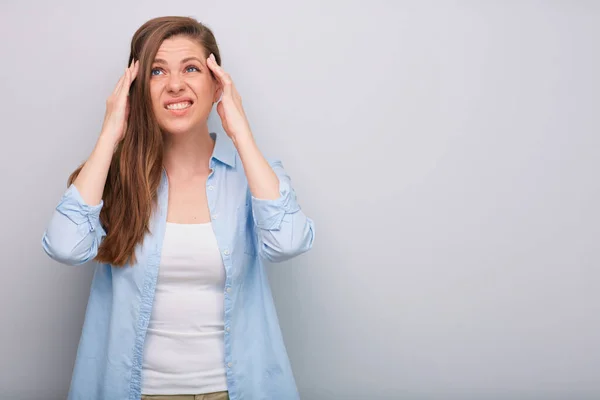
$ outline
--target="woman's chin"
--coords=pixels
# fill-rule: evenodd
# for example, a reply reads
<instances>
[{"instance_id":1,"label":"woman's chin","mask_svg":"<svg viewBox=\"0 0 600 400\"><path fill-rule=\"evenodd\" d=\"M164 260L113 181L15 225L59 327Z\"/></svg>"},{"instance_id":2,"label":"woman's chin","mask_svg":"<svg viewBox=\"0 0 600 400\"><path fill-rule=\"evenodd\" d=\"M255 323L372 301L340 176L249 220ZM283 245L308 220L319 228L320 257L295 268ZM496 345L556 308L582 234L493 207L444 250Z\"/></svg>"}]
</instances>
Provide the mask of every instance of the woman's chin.
<instances>
[{"instance_id":1,"label":"woman's chin","mask_svg":"<svg viewBox=\"0 0 600 400\"><path fill-rule=\"evenodd\" d=\"M190 133L199 131L201 127L201 124L193 124L188 121L178 121L175 123L171 123L163 125L163 131L170 135L177 136L184 136L190 134Z\"/></svg>"}]
</instances>

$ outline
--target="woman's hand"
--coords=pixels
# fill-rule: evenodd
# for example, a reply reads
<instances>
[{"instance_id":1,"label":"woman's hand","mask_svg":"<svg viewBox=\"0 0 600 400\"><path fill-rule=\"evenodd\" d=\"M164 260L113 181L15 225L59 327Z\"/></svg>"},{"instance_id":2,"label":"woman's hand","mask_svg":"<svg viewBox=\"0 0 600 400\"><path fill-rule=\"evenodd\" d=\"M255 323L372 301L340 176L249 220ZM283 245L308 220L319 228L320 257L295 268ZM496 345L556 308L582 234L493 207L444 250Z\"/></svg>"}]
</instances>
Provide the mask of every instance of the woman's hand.
<instances>
[{"instance_id":1,"label":"woman's hand","mask_svg":"<svg viewBox=\"0 0 600 400\"><path fill-rule=\"evenodd\" d=\"M132 83L136 78L139 68L139 60L134 62L132 59L132 62L118 82L113 92L106 101L106 110L102 129L101 136L109 138L115 145L122 140L126 131L130 108L129 103L129 91Z\"/></svg>"},{"instance_id":2,"label":"woman's hand","mask_svg":"<svg viewBox=\"0 0 600 400\"><path fill-rule=\"evenodd\" d=\"M217 111L220 117L226 133L232 140L235 144L240 135L251 135L249 123L243 109L241 97L234 85L230 76L217 63L213 53L207 60L207 65L214 74L222 90L222 95L221 100L217 106Z\"/></svg>"}]
</instances>

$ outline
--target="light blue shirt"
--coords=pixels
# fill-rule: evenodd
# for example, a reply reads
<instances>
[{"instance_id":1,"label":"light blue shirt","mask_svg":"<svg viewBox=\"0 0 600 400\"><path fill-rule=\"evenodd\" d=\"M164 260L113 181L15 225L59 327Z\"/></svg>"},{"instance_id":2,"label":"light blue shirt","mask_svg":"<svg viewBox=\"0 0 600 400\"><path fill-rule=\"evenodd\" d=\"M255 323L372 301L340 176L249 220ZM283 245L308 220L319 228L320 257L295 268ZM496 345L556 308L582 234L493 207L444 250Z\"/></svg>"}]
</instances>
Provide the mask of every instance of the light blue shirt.
<instances>
[{"instance_id":1,"label":"light blue shirt","mask_svg":"<svg viewBox=\"0 0 600 400\"><path fill-rule=\"evenodd\" d=\"M212 171L207 180L206 190L212 223L224 264L226 276L224 291L224 363L230 400L257 400L262 399L291 400L299 397L280 329L263 261L281 262L311 249L314 239L314 224L299 208L291 182L280 161L269 162L279 179L280 198L273 200L257 199L251 195L240 158L232 142L223 134L210 134L216 141L210 163ZM137 261L134 265L117 268L107 264L96 264L68 398L86 400L139 400L141 396L142 363L145 335L150 320L166 223L168 196L168 180L164 170L158 192L157 207L150 221L150 232L135 250ZM42 240L43 249L53 259L69 265L79 265L93 259L106 233L98 218L104 202L94 206L86 204L75 186L70 185L55 210Z\"/></svg>"}]
</instances>

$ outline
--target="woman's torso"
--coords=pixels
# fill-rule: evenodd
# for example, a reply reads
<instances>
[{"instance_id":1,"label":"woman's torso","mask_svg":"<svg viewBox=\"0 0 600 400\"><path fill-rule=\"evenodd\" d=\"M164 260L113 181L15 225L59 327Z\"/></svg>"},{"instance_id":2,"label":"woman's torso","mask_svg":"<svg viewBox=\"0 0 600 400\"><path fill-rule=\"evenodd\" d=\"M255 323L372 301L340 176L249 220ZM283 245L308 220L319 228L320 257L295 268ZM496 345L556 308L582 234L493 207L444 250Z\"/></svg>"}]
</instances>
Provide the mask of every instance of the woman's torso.
<instances>
[{"instance_id":1,"label":"woman's torso","mask_svg":"<svg viewBox=\"0 0 600 400\"><path fill-rule=\"evenodd\" d=\"M206 180L207 207L213 217L211 223L226 276L223 287L223 363L229 395L232 400L253 399L298 399L298 394L281 333L265 269L257 250L257 234L252 214L251 199L241 162L231 142L217 140L210 166L213 172ZM167 218L168 194L168 180L165 172L158 190L157 207L150 222L150 232L136 249L137 264L116 268L104 263L96 266L68 399L119 399L139 400L142 393L142 377L145 341L152 314ZM312 230L312 222L296 211L295 198L287 191L284 199L260 204L261 221L281 221L279 216L288 210L295 211L288 218L296 218L300 222L284 224L286 229L300 229L298 233L288 236L301 239L307 222ZM71 188L61 204L70 204L71 209L63 211L79 215L85 208L75 188ZM303 252L309 249L312 241L301 244L295 252Z\"/></svg>"},{"instance_id":2,"label":"woman's torso","mask_svg":"<svg viewBox=\"0 0 600 400\"><path fill-rule=\"evenodd\" d=\"M197 224L183 224L167 222L166 226L152 311L145 341L142 375L142 393L163 395L212 393L227 390L224 356L224 289L226 276L217 241L210 222Z\"/></svg>"}]
</instances>

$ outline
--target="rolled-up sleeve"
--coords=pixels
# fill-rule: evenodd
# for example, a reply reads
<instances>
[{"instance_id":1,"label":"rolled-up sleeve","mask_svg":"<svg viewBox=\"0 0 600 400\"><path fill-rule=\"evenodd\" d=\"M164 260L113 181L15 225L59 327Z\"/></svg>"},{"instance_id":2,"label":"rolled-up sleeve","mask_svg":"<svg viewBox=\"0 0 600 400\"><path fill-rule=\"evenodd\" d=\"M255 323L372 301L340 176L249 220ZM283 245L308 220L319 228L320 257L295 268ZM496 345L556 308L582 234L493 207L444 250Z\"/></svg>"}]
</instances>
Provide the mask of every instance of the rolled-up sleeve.
<instances>
[{"instance_id":1,"label":"rolled-up sleeve","mask_svg":"<svg viewBox=\"0 0 600 400\"><path fill-rule=\"evenodd\" d=\"M62 197L58 205L53 212L50 222L42 238L42 246L45 252L53 259L59 262L70 265L77 265L82 264L94 258L97 254L99 246L106 233L100 222L99 216L103 205L103 201L94 206L87 205L76 188L72 183Z\"/></svg>"},{"instance_id":2,"label":"rolled-up sleeve","mask_svg":"<svg viewBox=\"0 0 600 400\"><path fill-rule=\"evenodd\" d=\"M271 262L280 262L290 259L311 249L314 241L314 222L304 214L299 205L289 175L285 172L281 160L275 160L270 163L279 180L279 198L272 200L259 199L253 196L251 197L253 217L257 230L259 254Z\"/></svg>"}]
</instances>

